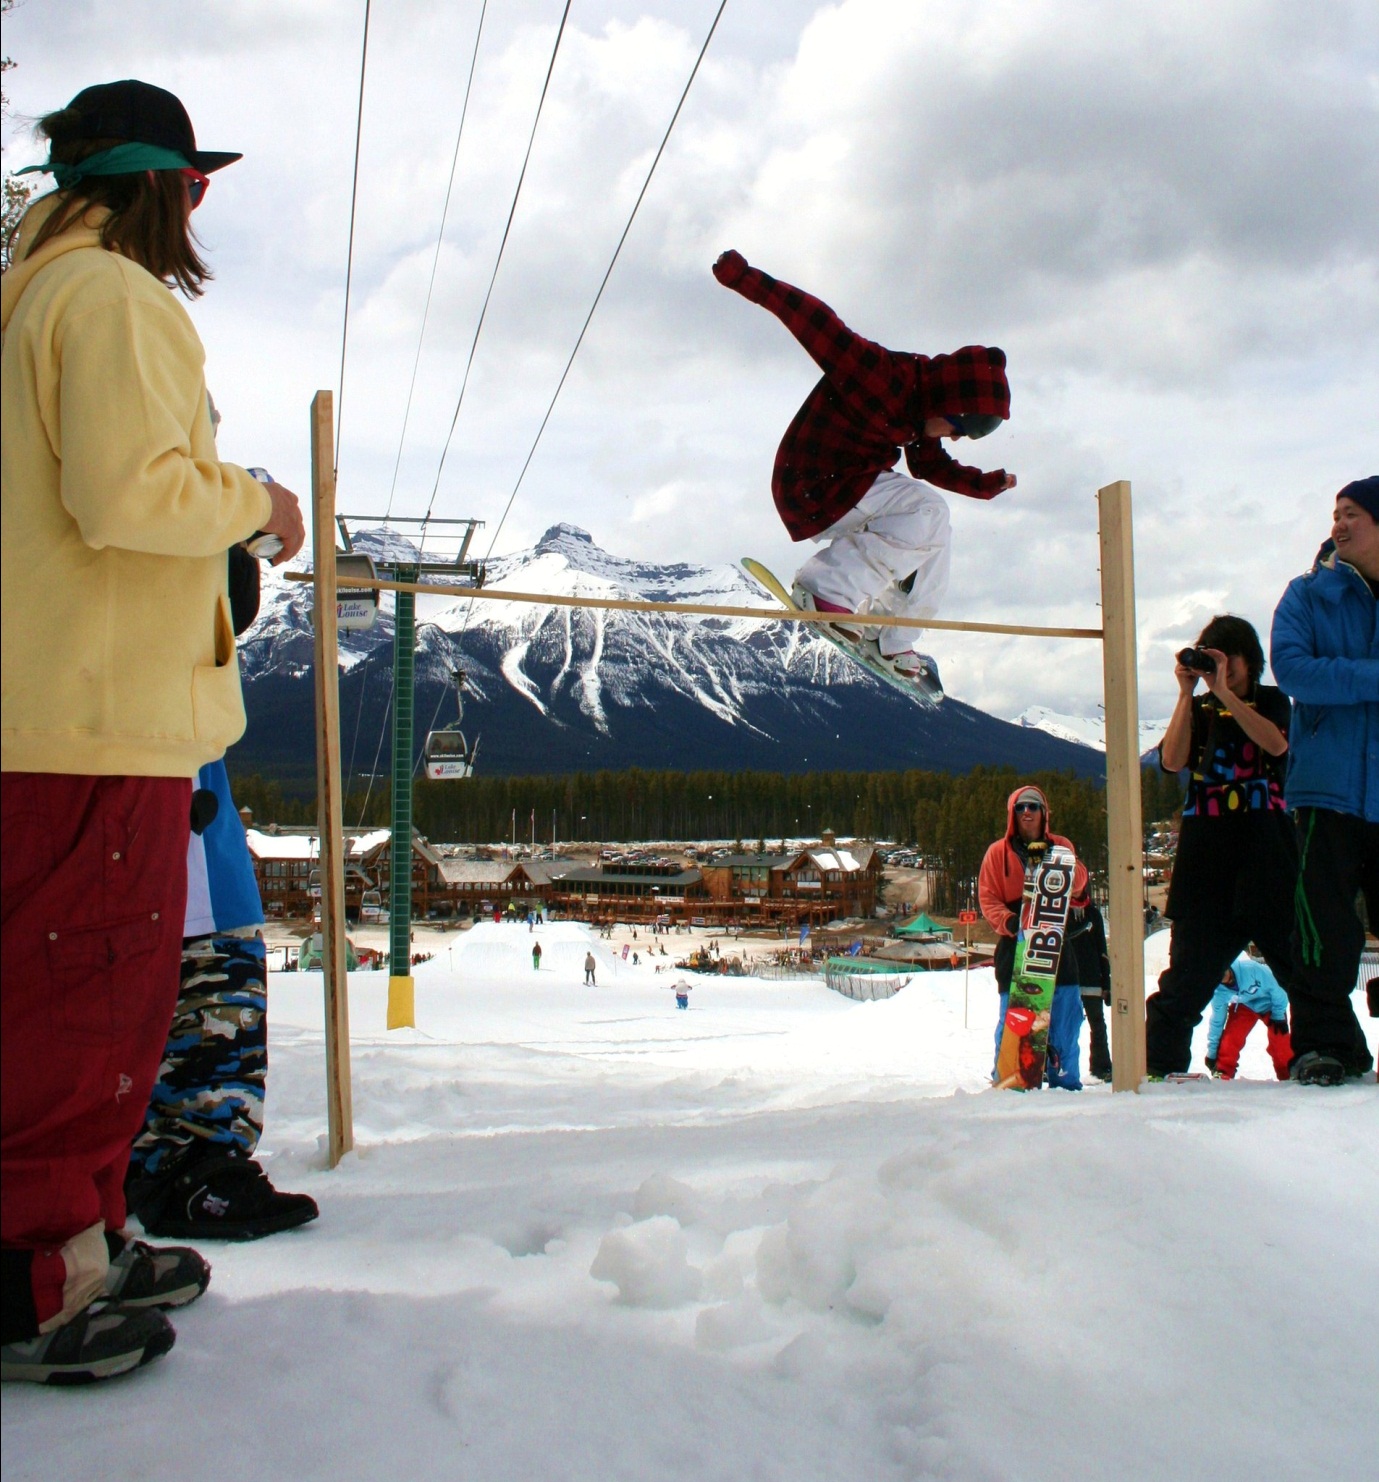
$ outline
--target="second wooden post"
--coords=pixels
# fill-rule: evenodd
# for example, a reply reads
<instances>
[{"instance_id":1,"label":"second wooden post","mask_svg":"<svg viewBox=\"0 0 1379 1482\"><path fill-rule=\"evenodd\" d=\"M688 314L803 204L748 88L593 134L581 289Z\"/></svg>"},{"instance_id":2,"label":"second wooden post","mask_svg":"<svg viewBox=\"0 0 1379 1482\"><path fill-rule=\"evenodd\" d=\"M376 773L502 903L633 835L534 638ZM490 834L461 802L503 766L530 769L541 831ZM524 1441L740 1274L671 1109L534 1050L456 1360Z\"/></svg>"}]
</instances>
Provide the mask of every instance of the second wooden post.
<instances>
[{"instance_id":1,"label":"second wooden post","mask_svg":"<svg viewBox=\"0 0 1379 1482\"><path fill-rule=\"evenodd\" d=\"M1113 1092L1138 1090L1145 1071L1143 868L1142 800L1138 732L1137 655L1131 496L1129 481L1117 481L1098 491L1103 633L1109 899L1108 941L1113 998L1112 1029Z\"/></svg>"},{"instance_id":2,"label":"second wooden post","mask_svg":"<svg viewBox=\"0 0 1379 1482\"><path fill-rule=\"evenodd\" d=\"M353 1146L344 880L343 805L340 754L337 585L335 554L335 484L333 446L333 392L323 389L313 398L311 416L313 582L313 607L321 937L323 970L329 1154L332 1169Z\"/></svg>"}]
</instances>

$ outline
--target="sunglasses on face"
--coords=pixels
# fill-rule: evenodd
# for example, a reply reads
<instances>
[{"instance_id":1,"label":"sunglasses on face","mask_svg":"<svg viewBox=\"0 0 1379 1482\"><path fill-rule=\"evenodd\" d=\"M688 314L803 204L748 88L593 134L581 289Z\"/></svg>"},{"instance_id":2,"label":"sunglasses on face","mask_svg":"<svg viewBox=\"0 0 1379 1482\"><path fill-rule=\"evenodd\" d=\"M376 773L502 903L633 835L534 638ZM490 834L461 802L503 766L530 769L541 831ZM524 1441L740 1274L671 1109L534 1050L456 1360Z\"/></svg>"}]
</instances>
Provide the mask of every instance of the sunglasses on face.
<instances>
[{"instance_id":1,"label":"sunglasses on face","mask_svg":"<svg viewBox=\"0 0 1379 1482\"><path fill-rule=\"evenodd\" d=\"M191 210L195 210L201 203L204 198L210 182L207 176L193 167L188 166L178 171L186 181Z\"/></svg>"},{"instance_id":2,"label":"sunglasses on face","mask_svg":"<svg viewBox=\"0 0 1379 1482\"><path fill-rule=\"evenodd\" d=\"M1042 813L1043 809L1040 804L1032 802L1016 803L1014 810L1016 814L1027 813Z\"/></svg>"}]
</instances>

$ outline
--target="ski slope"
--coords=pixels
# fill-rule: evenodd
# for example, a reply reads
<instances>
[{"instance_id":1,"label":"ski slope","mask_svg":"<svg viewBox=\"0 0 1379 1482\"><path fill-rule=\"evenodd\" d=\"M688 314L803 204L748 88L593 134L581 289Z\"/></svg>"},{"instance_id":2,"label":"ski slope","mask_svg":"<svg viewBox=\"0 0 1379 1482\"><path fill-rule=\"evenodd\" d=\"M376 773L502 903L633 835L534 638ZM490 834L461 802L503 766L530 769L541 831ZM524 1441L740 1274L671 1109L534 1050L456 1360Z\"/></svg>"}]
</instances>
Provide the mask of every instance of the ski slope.
<instances>
[{"instance_id":1,"label":"ski slope","mask_svg":"<svg viewBox=\"0 0 1379 1482\"><path fill-rule=\"evenodd\" d=\"M263 1155L275 1182L321 1201L319 1223L251 1246L203 1246L216 1268L208 1295L178 1315L174 1353L134 1377L78 1393L5 1386L4 1478L173 1478L230 1472L262 1478L789 1482L1327 1479L1368 1475L1379 1439L1374 1294L1379 1291L1379 1093L1371 1083L1324 1091L1274 1082L1259 1032L1247 1044L1240 1081L1148 1087L1141 1095L987 1092L996 1001L989 971L971 974L966 1029L962 973L929 974L886 1002L852 1003L816 982L694 978L689 1013L675 1010L669 974L631 965L580 925L481 926L453 938L416 971L417 1029L386 1033L384 975L351 977L355 1153L327 1172L320 975L275 976L270 989L270 1099ZM590 946L598 960L598 988L580 986ZM1167 936L1146 944L1154 971Z\"/></svg>"}]
</instances>

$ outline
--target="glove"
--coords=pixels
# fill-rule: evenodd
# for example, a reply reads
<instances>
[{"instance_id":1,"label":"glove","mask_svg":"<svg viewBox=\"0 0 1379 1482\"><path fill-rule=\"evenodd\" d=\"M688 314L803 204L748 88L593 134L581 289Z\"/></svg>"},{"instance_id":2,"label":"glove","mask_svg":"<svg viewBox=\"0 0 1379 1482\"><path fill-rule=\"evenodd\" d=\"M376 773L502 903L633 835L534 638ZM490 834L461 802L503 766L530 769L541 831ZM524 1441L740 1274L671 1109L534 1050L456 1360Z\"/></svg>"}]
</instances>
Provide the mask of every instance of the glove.
<instances>
[{"instance_id":1,"label":"glove","mask_svg":"<svg viewBox=\"0 0 1379 1482\"><path fill-rule=\"evenodd\" d=\"M1111 1003L1111 986L1108 984L1101 989L1101 997L1104 1004L1109 1006Z\"/></svg>"},{"instance_id":2,"label":"glove","mask_svg":"<svg viewBox=\"0 0 1379 1482\"><path fill-rule=\"evenodd\" d=\"M1004 929L1004 934L1013 937L1018 935L1020 922L1019 915L1014 912L1007 917Z\"/></svg>"},{"instance_id":3,"label":"glove","mask_svg":"<svg viewBox=\"0 0 1379 1482\"><path fill-rule=\"evenodd\" d=\"M1275 1035L1289 1035L1289 1027L1286 1020L1272 1020L1270 1023L1270 1029Z\"/></svg>"},{"instance_id":4,"label":"glove","mask_svg":"<svg viewBox=\"0 0 1379 1482\"><path fill-rule=\"evenodd\" d=\"M746 260L739 252L730 249L721 254L713 266L712 271L717 280L725 286L732 287L738 283L745 274L749 266Z\"/></svg>"},{"instance_id":5,"label":"glove","mask_svg":"<svg viewBox=\"0 0 1379 1482\"><path fill-rule=\"evenodd\" d=\"M190 827L194 834L201 835L215 820L218 814L219 802L217 795L211 790L198 788L192 792L190 811Z\"/></svg>"},{"instance_id":6,"label":"glove","mask_svg":"<svg viewBox=\"0 0 1379 1482\"><path fill-rule=\"evenodd\" d=\"M1212 1056L1207 1056L1205 1062L1206 1066L1209 1071L1214 1073L1217 1069L1217 1058Z\"/></svg>"},{"instance_id":7,"label":"glove","mask_svg":"<svg viewBox=\"0 0 1379 1482\"><path fill-rule=\"evenodd\" d=\"M242 635L255 621L260 605L260 563L241 545L232 546L228 552L228 587L231 606L232 624L236 637Z\"/></svg>"},{"instance_id":8,"label":"glove","mask_svg":"<svg viewBox=\"0 0 1379 1482\"><path fill-rule=\"evenodd\" d=\"M1366 998L1370 1017L1379 1018L1379 976L1373 976L1366 982Z\"/></svg>"}]
</instances>

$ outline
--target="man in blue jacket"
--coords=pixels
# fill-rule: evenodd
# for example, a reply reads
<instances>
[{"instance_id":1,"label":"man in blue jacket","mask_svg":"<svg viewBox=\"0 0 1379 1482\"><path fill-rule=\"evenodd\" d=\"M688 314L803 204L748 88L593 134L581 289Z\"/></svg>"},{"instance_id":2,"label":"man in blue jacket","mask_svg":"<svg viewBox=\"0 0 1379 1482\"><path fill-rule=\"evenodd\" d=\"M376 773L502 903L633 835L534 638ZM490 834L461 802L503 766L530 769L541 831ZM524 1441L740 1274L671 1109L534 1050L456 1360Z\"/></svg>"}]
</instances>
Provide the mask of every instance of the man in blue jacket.
<instances>
[{"instance_id":1,"label":"man in blue jacket","mask_svg":"<svg viewBox=\"0 0 1379 1482\"><path fill-rule=\"evenodd\" d=\"M1281 688L1296 702L1284 796L1296 818L1301 859L1295 903L1292 1078L1328 1085L1367 1073L1374 1063L1351 1003L1365 934L1353 902L1363 892L1372 926L1379 926L1379 475L1349 483L1336 497L1332 534L1310 572L1292 581L1274 612L1270 661Z\"/></svg>"}]
</instances>

